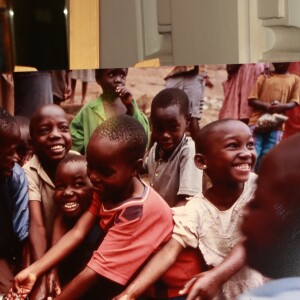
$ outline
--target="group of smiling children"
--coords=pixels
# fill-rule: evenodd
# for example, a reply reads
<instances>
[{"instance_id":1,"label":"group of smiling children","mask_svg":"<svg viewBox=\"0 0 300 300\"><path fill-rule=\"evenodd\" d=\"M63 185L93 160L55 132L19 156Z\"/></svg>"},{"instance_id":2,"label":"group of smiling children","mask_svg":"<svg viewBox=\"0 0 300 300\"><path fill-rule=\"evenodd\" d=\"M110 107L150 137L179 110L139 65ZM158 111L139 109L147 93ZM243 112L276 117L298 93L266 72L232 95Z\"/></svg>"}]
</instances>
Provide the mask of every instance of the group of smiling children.
<instances>
[{"instance_id":1,"label":"group of smiling children","mask_svg":"<svg viewBox=\"0 0 300 300\"><path fill-rule=\"evenodd\" d=\"M127 69L105 69L98 72L96 78L103 91L102 96L83 107L71 124L71 132L64 110L55 104L39 107L31 118L29 126L33 156L22 168L16 163L19 158L16 151L21 139L20 129L15 119L2 110L0 117L0 149L1 209L0 264L6 266L5 273L0 272L1 292L6 293L13 277L13 285L8 294L8 299L24 299L29 295L30 299L136 299L141 296L147 299L187 299L196 299L200 295L207 299L235 299L244 291L262 284L266 279L259 273L245 266L245 255L239 228L243 218L243 209L254 197L256 175L251 172L256 160L255 147L250 129L242 122L234 120L215 121L202 128L194 141L185 135L189 120L189 101L185 93L175 88L166 89L157 94L152 103L150 120L154 144L145 158L149 130L147 120L138 108L125 86ZM18 242L18 248L23 250L17 270L10 271L10 250ZM204 171L212 184L207 188L202 188L202 177ZM150 186L139 178L143 170L148 172ZM74 150L82 152L85 156L71 150L73 140ZM14 238L11 242L6 236Z\"/></svg>"}]
</instances>

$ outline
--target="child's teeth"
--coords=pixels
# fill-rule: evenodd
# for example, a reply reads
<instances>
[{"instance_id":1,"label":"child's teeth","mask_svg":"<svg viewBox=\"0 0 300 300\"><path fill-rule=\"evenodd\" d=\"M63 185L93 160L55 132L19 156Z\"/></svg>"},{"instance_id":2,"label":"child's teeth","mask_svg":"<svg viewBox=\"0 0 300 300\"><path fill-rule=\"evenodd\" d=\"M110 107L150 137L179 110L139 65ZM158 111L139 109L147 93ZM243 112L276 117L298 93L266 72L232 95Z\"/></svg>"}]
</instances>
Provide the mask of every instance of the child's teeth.
<instances>
[{"instance_id":1,"label":"child's teeth","mask_svg":"<svg viewBox=\"0 0 300 300\"><path fill-rule=\"evenodd\" d=\"M61 145L57 145L50 148L53 150L61 149L64 147Z\"/></svg>"},{"instance_id":2,"label":"child's teeth","mask_svg":"<svg viewBox=\"0 0 300 300\"><path fill-rule=\"evenodd\" d=\"M245 170L249 170L250 168L248 164L244 164L236 166L237 169Z\"/></svg>"},{"instance_id":3,"label":"child's teeth","mask_svg":"<svg viewBox=\"0 0 300 300\"><path fill-rule=\"evenodd\" d=\"M65 208L70 209L75 208L77 206L77 202L68 202L70 203L65 203L64 206Z\"/></svg>"}]
</instances>

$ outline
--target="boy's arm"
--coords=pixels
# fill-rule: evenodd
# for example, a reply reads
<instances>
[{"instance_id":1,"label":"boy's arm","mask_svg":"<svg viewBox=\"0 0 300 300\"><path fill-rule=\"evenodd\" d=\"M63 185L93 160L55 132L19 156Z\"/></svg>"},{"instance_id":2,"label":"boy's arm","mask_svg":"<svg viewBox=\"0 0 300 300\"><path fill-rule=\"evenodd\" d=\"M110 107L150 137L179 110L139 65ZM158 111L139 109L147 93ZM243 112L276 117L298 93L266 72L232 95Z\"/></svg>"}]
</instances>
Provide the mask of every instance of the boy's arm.
<instances>
[{"instance_id":1,"label":"boy's arm","mask_svg":"<svg viewBox=\"0 0 300 300\"><path fill-rule=\"evenodd\" d=\"M144 114L140 111L136 102L133 98L131 94L125 87L122 88L118 88L117 92L118 92L121 99L127 110L127 115L129 115L133 117L139 121L142 125L144 128L147 135L147 148L149 147L150 139L150 127L148 119Z\"/></svg>"},{"instance_id":2,"label":"boy's arm","mask_svg":"<svg viewBox=\"0 0 300 300\"><path fill-rule=\"evenodd\" d=\"M29 234L32 257L32 260L35 261L39 259L46 252L47 248L47 243L46 230L43 218L42 207L42 205L40 201L31 200L29 203L30 218L29 227Z\"/></svg>"},{"instance_id":3,"label":"boy's arm","mask_svg":"<svg viewBox=\"0 0 300 300\"><path fill-rule=\"evenodd\" d=\"M150 260L134 280L126 289L125 291L118 296L114 298L114 300L129 299L135 299L141 295L146 289L160 278L175 262L178 256L181 252L183 250L183 246L175 239L171 238Z\"/></svg>"},{"instance_id":4,"label":"boy's arm","mask_svg":"<svg viewBox=\"0 0 300 300\"><path fill-rule=\"evenodd\" d=\"M68 284L66 286L63 290L61 294L60 294L54 299L59 300L65 300L74 299L74 300L79 298L87 292L99 279L99 275L93 270L88 267L87 267L77 276Z\"/></svg>"},{"instance_id":5,"label":"boy's arm","mask_svg":"<svg viewBox=\"0 0 300 300\"><path fill-rule=\"evenodd\" d=\"M271 105L268 103L262 101L258 99L249 99L248 102L249 106L250 106L263 111L268 112L269 109Z\"/></svg>"},{"instance_id":6,"label":"boy's arm","mask_svg":"<svg viewBox=\"0 0 300 300\"><path fill-rule=\"evenodd\" d=\"M73 279L70 283L66 285L62 292L59 296L54 299L57 300L61 300L78 299L83 295L89 290L97 283L97 288L97 292L102 294L99 294L99 299L103 297L103 298L108 299L109 296L111 300L111 294L117 294L125 287L100 275L89 267L86 267L80 274ZM105 296L102 296L104 292ZM103 288L103 293L101 292ZM106 295L107 293L110 295Z\"/></svg>"},{"instance_id":7,"label":"boy's arm","mask_svg":"<svg viewBox=\"0 0 300 300\"><path fill-rule=\"evenodd\" d=\"M175 207L182 206L187 203L189 198L201 192L202 192L202 186L201 182L202 182L203 171L199 169L195 166L194 160L195 154L195 147L194 142L190 142L188 139L188 144L182 149L179 160L180 164L179 165L179 185L177 195L176 203Z\"/></svg>"},{"instance_id":8,"label":"boy's arm","mask_svg":"<svg viewBox=\"0 0 300 300\"><path fill-rule=\"evenodd\" d=\"M133 116L134 112L133 99L132 94L128 91L126 87L117 87L116 91L118 94L122 102L125 106L127 110L127 114L131 116Z\"/></svg>"},{"instance_id":9,"label":"boy's arm","mask_svg":"<svg viewBox=\"0 0 300 300\"><path fill-rule=\"evenodd\" d=\"M269 113L283 113L293 108L298 105L296 102L292 101L291 102L285 103L284 104L280 103L275 103L271 105L270 106L268 110Z\"/></svg>"},{"instance_id":10,"label":"boy's arm","mask_svg":"<svg viewBox=\"0 0 300 300\"><path fill-rule=\"evenodd\" d=\"M246 265L246 255L244 247L242 241L236 245L222 263L218 266L209 271L199 274L195 276L189 281L188 281L184 287L180 292L181 295L189 293L187 300L195 300L201 298L210 300L214 298L221 286L227 281L243 267Z\"/></svg>"},{"instance_id":11,"label":"boy's arm","mask_svg":"<svg viewBox=\"0 0 300 300\"><path fill-rule=\"evenodd\" d=\"M42 257L27 268L15 276L13 284L14 289L21 295L25 297L29 294L33 287L37 278L52 268L68 255L72 251L73 251L91 229L95 223L97 219L93 214L88 211L81 217L74 227L61 238L56 245L49 249L49 251Z\"/></svg>"},{"instance_id":12,"label":"boy's arm","mask_svg":"<svg viewBox=\"0 0 300 300\"><path fill-rule=\"evenodd\" d=\"M50 300L54 298L61 293L61 288L60 281L59 279L57 266L56 266L48 273L47 278L47 296L48 296L47 300ZM51 247L54 246L67 231L67 229L64 223L64 221L62 213L61 213L56 216L54 222L52 238L52 242Z\"/></svg>"},{"instance_id":13,"label":"boy's arm","mask_svg":"<svg viewBox=\"0 0 300 300\"><path fill-rule=\"evenodd\" d=\"M30 254L31 263L37 260L43 256L47 249L47 237L42 210L42 205L40 201L32 200L34 201L29 201L30 222L29 223L29 232L30 250L31 256ZM47 292L46 287L46 278L42 276L38 281L36 285L31 294L31 297L33 300L38 299L45 297Z\"/></svg>"},{"instance_id":14,"label":"boy's arm","mask_svg":"<svg viewBox=\"0 0 300 300\"><path fill-rule=\"evenodd\" d=\"M22 269L27 268L30 264L30 246L29 239L25 239L22 243Z\"/></svg>"}]
</instances>

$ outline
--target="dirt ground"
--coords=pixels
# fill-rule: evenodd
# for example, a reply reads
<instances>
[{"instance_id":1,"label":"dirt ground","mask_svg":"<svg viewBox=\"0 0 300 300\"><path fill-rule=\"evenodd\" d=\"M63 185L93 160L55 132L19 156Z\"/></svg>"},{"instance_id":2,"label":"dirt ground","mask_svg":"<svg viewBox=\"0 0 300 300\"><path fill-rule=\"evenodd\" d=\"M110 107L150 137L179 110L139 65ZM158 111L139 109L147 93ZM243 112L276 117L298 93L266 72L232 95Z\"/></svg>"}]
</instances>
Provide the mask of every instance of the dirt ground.
<instances>
[{"instance_id":1,"label":"dirt ground","mask_svg":"<svg viewBox=\"0 0 300 300\"><path fill-rule=\"evenodd\" d=\"M164 77L170 72L171 68L169 67L160 67L158 68L129 68L126 85L136 99L141 110L149 116L150 112L150 105L153 98L158 92L164 88ZM223 91L222 84L226 79L225 65L208 65L208 74L214 86L212 89L206 88L205 93L205 104L203 116L200 122L201 126L217 119L219 110L221 108L223 97ZM77 82L76 89L75 100L73 104L69 100L64 102L62 105L68 114L71 120L74 115L81 107L81 82ZM95 82L90 82L88 88L86 102L90 101L98 97L101 92L101 87Z\"/></svg>"}]
</instances>

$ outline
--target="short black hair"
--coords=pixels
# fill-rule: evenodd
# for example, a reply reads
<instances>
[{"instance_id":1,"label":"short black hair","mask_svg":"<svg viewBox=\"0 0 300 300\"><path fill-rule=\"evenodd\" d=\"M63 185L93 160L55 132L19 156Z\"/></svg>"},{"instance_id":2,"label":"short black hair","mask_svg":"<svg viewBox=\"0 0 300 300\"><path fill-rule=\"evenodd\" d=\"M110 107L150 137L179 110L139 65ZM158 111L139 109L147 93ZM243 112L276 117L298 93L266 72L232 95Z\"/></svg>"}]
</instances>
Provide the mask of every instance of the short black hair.
<instances>
[{"instance_id":1,"label":"short black hair","mask_svg":"<svg viewBox=\"0 0 300 300\"><path fill-rule=\"evenodd\" d=\"M240 121L235 119L222 119L220 120L212 121L200 129L196 135L195 140L196 152L199 153L206 154L210 146L208 142L208 139L211 134L215 131L222 127L226 124L230 122L239 122L244 123Z\"/></svg>"},{"instance_id":2,"label":"short black hair","mask_svg":"<svg viewBox=\"0 0 300 300\"><path fill-rule=\"evenodd\" d=\"M145 130L139 121L130 116L126 115L120 115L111 118L105 121L96 128L92 135L90 140L94 139L98 140L102 138L106 138L112 141L117 141L124 146L124 150L128 153L125 154L133 161L143 158L145 152L147 141L147 136Z\"/></svg>"},{"instance_id":3,"label":"short black hair","mask_svg":"<svg viewBox=\"0 0 300 300\"><path fill-rule=\"evenodd\" d=\"M57 170L63 165L65 165L71 162L79 163L83 163L83 164L87 165L87 161L85 156L84 155L80 155L73 153L68 153L59 163L57 169Z\"/></svg>"},{"instance_id":4,"label":"short black hair","mask_svg":"<svg viewBox=\"0 0 300 300\"><path fill-rule=\"evenodd\" d=\"M159 108L165 108L173 105L177 105L179 108L180 113L182 113L188 120L189 116L189 99L186 93L180 89L178 88L165 88L156 95L153 99L151 105L151 112Z\"/></svg>"},{"instance_id":5,"label":"short black hair","mask_svg":"<svg viewBox=\"0 0 300 300\"><path fill-rule=\"evenodd\" d=\"M95 79L97 83L100 79L104 71L112 69L120 69L118 68L103 68L101 69L96 69L95 72ZM125 68L127 71L128 74L128 68Z\"/></svg>"},{"instance_id":6,"label":"short black hair","mask_svg":"<svg viewBox=\"0 0 300 300\"><path fill-rule=\"evenodd\" d=\"M8 130L9 130L15 126L19 126L18 125L14 117L7 112L4 108L0 108L0 135L4 133Z\"/></svg>"},{"instance_id":7,"label":"short black hair","mask_svg":"<svg viewBox=\"0 0 300 300\"><path fill-rule=\"evenodd\" d=\"M86 157L84 155L80 155L73 153L68 153L61 161L60 163L65 164L69 163L70 162L85 162L86 164L87 160L86 162Z\"/></svg>"}]
</instances>

